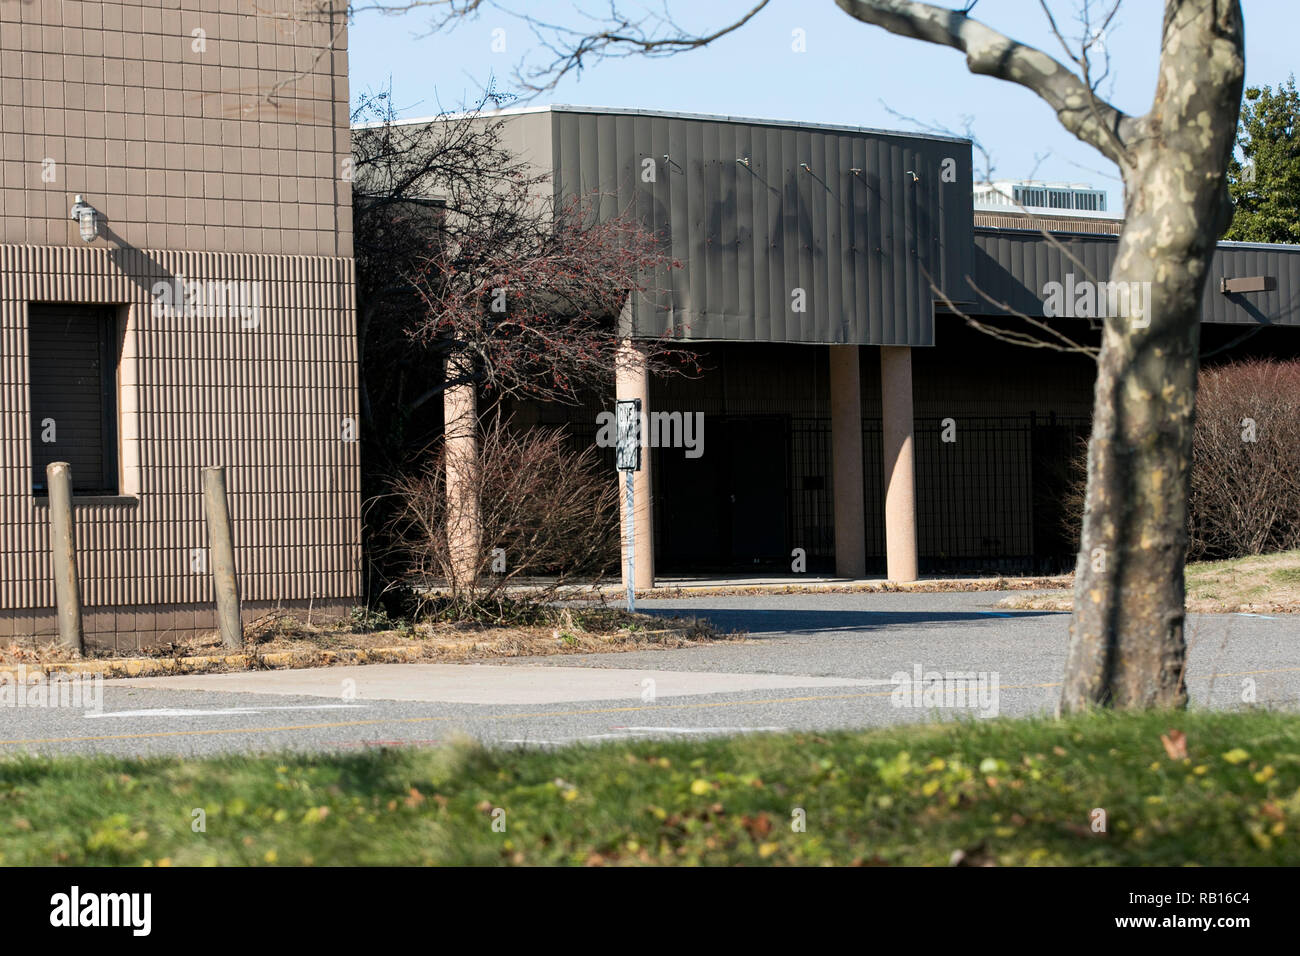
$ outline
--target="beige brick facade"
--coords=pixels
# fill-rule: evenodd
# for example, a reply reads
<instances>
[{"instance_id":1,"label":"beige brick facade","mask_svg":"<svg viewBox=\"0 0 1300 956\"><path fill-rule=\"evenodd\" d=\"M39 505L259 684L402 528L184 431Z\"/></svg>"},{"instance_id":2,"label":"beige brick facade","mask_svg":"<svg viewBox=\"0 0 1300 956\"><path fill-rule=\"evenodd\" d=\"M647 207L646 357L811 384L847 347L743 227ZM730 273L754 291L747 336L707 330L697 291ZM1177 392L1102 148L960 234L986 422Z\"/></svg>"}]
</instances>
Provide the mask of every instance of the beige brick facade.
<instances>
[{"instance_id":1,"label":"beige brick facade","mask_svg":"<svg viewBox=\"0 0 1300 956\"><path fill-rule=\"evenodd\" d=\"M118 350L114 395L119 496L75 502L88 643L129 648L211 627L212 584L197 555L206 548L199 469L207 465L227 466L242 593L249 614L278 605L337 611L355 602L360 589L360 511L350 186L346 38L341 17L311 14L314 5L276 0L148 0L119 3L0 0L0 640L54 634L45 503L34 495L28 337L31 304L68 303L110 306L117 320ZM162 308L159 291L192 283L237 284L256 310ZM99 238L84 243L68 213L77 194L106 217Z\"/></svg>"},{"instance_id":2,"label":"beige brick facade","mask_svg":"<svg viewBox=\"0 0 1300 956\"><path fill-rule=\"evenodd\" d=\"M331 19L308 13L315 5L301 0L144 0L135 2L7 0L0 2L0 243L67 244L79 241L67 214L74 194L83 194L106 218L111 234L99 242L153 249L342 256L352 255L350 190L343 163L349 151L346 35L339 14Z\"/></svg>"}]
</instances>

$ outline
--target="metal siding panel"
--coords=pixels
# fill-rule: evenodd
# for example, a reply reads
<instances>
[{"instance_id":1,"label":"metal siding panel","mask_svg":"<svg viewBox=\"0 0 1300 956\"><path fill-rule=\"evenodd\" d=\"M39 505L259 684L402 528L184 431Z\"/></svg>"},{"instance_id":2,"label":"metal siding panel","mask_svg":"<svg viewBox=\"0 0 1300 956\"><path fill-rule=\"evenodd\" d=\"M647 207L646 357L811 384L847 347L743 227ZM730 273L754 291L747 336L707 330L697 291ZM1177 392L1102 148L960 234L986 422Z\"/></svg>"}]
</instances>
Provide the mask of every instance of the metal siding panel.
<instances>
[{"instance_id":1,"label":"metal siding panel","mask_svg":"<svg viewBox=\"0 0 1300 956\"><path fill-rule=\"evenodd\" d=\"M855 230L853 220L853 207L856 178L849 170L855 166L852 153L852 140L847 137L836 137L835 147L837 196L831 209L836 229L835 244L828 244L827 257L838 265L838 281L835 286L837 294L837 306L841 321L851 327L859 325L856 307L856 273L855 254L853 250Z\"/></svg>"},{"instance_id":2,"label":"metal siding panel","mask_svg":"<svg viewBox=\"0 0 1300 956\"><path fill-rule=\"evenodd\" d=\"M919 345L932 342L931 276L960 296L973 254L959 255L949 238L971 232L970 204L956 203L939 179L939 165L947 152L958 155L960 169L969 168L969 145L869 133L638 114L593 113L559 109L551 111L551 145L558 196L600 187L607 195L601 214L634 210L651 229L669 239L671 255L684 266L654 280L665 289L661 309L638 301L636 312L639 334L658 335L675 329L683 338ZM656 183L639 182L641 158L656 159ZM923 180L909 191L898 180L906 168L916 168ZM790 296L795 287L805 290L807 312L793 313ZM848 172L852 166L864 170L860 178ZM749 155L748 170L735 161Z\"/></svg>"},{"instance_id":3,"label":"metal siding panel","mask_svg":"<svg viewBox=\"0 0 1300 956\"><path fill-rule=\"evenodd\" d=\"M700 151L702 190L700 197L700 227L703 238L703 252L706 258L705 293L708 298L708 313L729 316L735 314L728 308L730 296L729 286L736 281L724 240L728 218L734 219L735 211L727 209L724 194L727 180L722 172L719 157L722 151L721 134L717 124L701 124Z\"/></svg>"},{"instance_id":4,"label":"metal siding panel","mask_svg":"<svg viewBox=\"0 0 1300 956\"><path fill-rule=\"evenodd\" d=\"M761 144L756 162L761 163L760 169L764 187L766 219L766 243L756 267L761 270L763 285L767 291L767 305L762 326L768 340L776 340L789 337L786 314L785 279L783 266L784 220L783 187L775 171L781 157L781 131L773 127L760 130L756 143Z\"/></svg>"},{"instance_id":5,"label":"metal siding panel","mask_svg":"<svg viewBox=\"0 0 1300 956\"><path fill-rule=\"evenodd\" d=\"M907 198L903 208L904 228L903 240L905 309L904 314L906 321L905 343L924 343L926 339L924 325L920 314L921 304L918 294L918 284L924 281L919 268L920 243L919 230L919 211L924 201L927 188L928 170L922 162L920 153L910 149L901 149L900 154L908 168L919 176L916 180L905 174L902 181L902 188Z\"/></svg>"},{"instance_id":6,"label":"metal siding panel","mask_svg":"<svg viewBox=\"0 0 1300 956\"><path fill-rule=\"evenodd\" d=\"M1028 314L1041 316L1042 290L1048 281L1063 281L1069 272L1106 282L1110 276L1119 247L1116 237L1104 235L1059 235L1054 238L1082 263L1078 266L1044 237L1024 231L982 229L976 231L974 267L970 273L975 282L992 297ZM1277 325L1300 326L1300 248L1246 248L1222 245L1215 253L1209 267L1202 305L1202 322L1219 324L1254 324L1263 317ZM1229 298L1218 291L1221 277L1263 275L1275 277L1278 287L1267 293L1251 293ZM983 300L975 307L989 314L993 308Z\"/></svg>"},{"instance_id":7,"label":"metal siding panel","mask_svg":"<svg viewBox=\"0 0 1300 956\"><path fill-rule=\"evenodd\" d=\"M791 311L791 291L801 286L797 258L798 241L798 201L797 180L792 180L788 172L797 152L791 131L779 130L771 165L773 178L781 192L781 201L778 213L779 220L778 257L771 265L781 278L776 303L783 320L776 326L783 329L783 337L790 340L798 340L805 330L800 327L800 317Z\"/></svg>"},{"instance_id":8,"label":"metal siding panel","mask_svg":"<svg viewBox=\"0 0 1300 956\"><path fill-rule=\"evenodd\" d=\"M809 184L806 173L801 163L808 163L811 158L807 130L794 130L790 135L790 162L785 171L793 186L794 202L794 241L784 252L794 260L794 283L805 293L807 310L798 317L798 338L807 339L827 338L827 330L823 323L822 304L826 299L814 275L810 252L813 245L814 213L809 204Z\"/></svg>"},{"instance_id":9,"label":"metal siding panel","mask_svg":"<svg viewBox=\"0 0 1300 956\"><path fill-rule=\"evenodd\" d=\"M849 213L852 236L853 272L854 293L851 299L854 309L853 319L857 327L866 329L870 327L870 303L872 291L869 281L869 265L871 257L870 230L871 205L870 200L867 142L854 137L851 141L851 160L850 167L860 169L859 175L850 173L851 197Z\"/></svg>"},{"instance_id":10,"label":"metal siding panel","mask_svg":"<svg viewBox=\"0 0 1300 956\"><path fill-rule=\"evenodd\" d=\"M756 261L754 252L756 224L758 220L755 192L756 183L751 171L734 160L728 168L735 180L734 199L736 214L732 227L731 240L734 244L734 260L736 265L735 306L737 314L757 316L755 305L757 282L755 271ZM730 146L737 159L750 156L753 132L751 127L733 126Z\"/></svg>"},{"instance_id":11,"label":"metal siding panel","mask_svg":"<svg viewBox=\"0 0 1300 956\"><path fill-rule=\"evenodd\" d=\"M888 233L885 240L887 253L886 264L891 277L890 294L887 300L890 311L884 329L883 344L895 345L907 342L906 289L906 264L902 255L903 241L906 226L904 209L905 195L902 179L907 168L898 148L892 145L888 148L889 160L889 186L886 192L887 198Z\"/></svg>"},{"instance_id":12,"label":"metal siding panel","mask_svg":"<svg viewBox=\"0 0 1300 956\"><path fill-rule=\"evenodd\" d=\"M821 154L814 168L819 169L823 181L819 203L824 225L815 251L820 262L819 273L824 276L825 290L824 308L827 321L844 330L846 339L851 337L852 317L846 314L844 307L844 231L841 224L841 205L843 194L843 183L840 175L841 161L838 136L830 135L815 139Z\"/></svg>"},{"instance_id":13,"label":"metal siding panel","mask_svg":"<svg viewBox=\"0 0 1300 956\"><path fill-rule=\"evenodd\" d=\"M868 218L869 233L867 245L868 295L868 337L874 341L883 341L885 332L884 317L886 313L886 287L884 279L886 264L885 244L886 226L886 205L883 192L883 184L887 174L885 164L884 144L878 138L865 142L865 153L867 160L866 176L871 214Z\"/></svg>"}]
</instances>

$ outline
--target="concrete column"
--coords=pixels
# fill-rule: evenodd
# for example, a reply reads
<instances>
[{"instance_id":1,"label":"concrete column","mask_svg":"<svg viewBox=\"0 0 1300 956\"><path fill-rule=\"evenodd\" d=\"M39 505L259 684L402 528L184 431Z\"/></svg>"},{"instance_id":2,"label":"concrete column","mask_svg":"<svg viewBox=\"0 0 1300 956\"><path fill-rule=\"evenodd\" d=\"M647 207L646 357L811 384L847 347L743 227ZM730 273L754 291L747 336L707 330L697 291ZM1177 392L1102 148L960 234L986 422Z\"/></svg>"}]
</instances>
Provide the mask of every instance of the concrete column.
<instances>
[{"instance_id":1,"label":"concrete column","mask_svg":"<svg viewBox=\"0 0 1300 956\"><path fill-rule=\"evenodd\" d=\"M639 590L652 588L654 584L654 550L652 508L652 485L650 448L642 447L641 470L634 474L634 493L635 503L634 522L635 588ZM642 432L644 441L649 419L649 378L644 354L636 348L631 339L624 339L620 345L616 359L615 379L617 400L640 399L643 417ZM624 494L624 473L616 475L619 484L620 530L620 561L623 586L627 586L626 549L627 545L627 524Z\"/></svg>"},{"instance_id":2,"label":"concrete column","mask_svg":"<svg viewBox=\"0 0 1300 956\"><path fill-rule=\"evenodd\" d=\"M911 351L910 347L881 347L883 460L884 464L887 576L889 580L899 582L916 581L918 573L914 478L913 393L912 388Z\"/></svg>"},{"instance_id":3,"label":"concrete column","mask_svg":"<svg viewBox=\"0 0 1300 956\"><path fill-rule=\"evenodd\" d=\"M862 578L866 575L863 465L859 351L858 346L830 345L829 352L834 529L836 574L841 577Z\"/></svg>"},{"instance_id":4,"label":"concrete column","mask_svg":"<svg viewBox=\"0 0 1300 956\"><path fill-rule=\"evenodd\" d=\"M444 391L444 435L447 508L447 529L451 584L458 589L474 583L480 557L481 539L481 520L479 497L480 473L477 422L477 397L474 385L458 385ZM446 373L448 380L459 377L461 359L454 356L448 359Z\"/></svg>"}]
</instances>

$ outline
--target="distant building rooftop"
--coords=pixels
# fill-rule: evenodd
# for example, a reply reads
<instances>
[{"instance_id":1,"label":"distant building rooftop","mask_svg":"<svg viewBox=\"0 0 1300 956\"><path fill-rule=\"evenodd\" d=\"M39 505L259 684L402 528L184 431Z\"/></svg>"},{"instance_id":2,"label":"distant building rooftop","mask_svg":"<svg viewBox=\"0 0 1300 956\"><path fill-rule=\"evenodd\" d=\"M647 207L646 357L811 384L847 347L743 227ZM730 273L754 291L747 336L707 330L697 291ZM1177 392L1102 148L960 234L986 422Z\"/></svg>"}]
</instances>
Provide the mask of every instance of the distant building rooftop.
<instances>
[{"instance_id":1,"label":"distant building rooftop","mask_svg":"<svg viewBox=\"0 0 1300 956\"><path fill-rule=\"evenodd\" d=\"M1098 215L1084 216L1074 213L1053 214L1050 210L1021 211L1012 209L993 211L982 210L977 204L973 223L976 228L989 228L1040 231L1044 230L1055 233L1075 233L1120 235L1124 224L1122 219Z\"/></svg>"},{"instance_id":2,"label":"distant building rooftop","mask_svg":"<svg viewBox=\"0 0 1300 956\"><path fill-rule=\"evenodd\" d=\"M1122 230L1123 219L1107 211L1107 193L1088 184L1078 183L1046 182L1037 180L1000 180L975 183L973 189L973 205L976 226L1101 234L1117 234Z\"/></svg>"}]
</instances>

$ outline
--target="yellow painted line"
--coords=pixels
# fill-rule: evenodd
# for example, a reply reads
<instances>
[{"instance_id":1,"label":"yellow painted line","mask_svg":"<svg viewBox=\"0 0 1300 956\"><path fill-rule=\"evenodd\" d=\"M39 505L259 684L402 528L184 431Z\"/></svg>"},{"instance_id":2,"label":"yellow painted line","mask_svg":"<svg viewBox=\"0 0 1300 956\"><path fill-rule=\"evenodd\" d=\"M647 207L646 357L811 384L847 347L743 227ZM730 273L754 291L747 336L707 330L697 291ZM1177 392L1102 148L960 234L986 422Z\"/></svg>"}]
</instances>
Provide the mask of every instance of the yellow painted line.
<instances>
[{"instance_id":1,"label":"yellow painted line","mask_svg":"<svg viewBox=\"0 0 1300 956\"><path fill-rule=\"evenodd\" d=\"M892 696L893 690L831 695L817 695L749 700L624 706L620 707L496 714L468 717L464 715L376 719L248 728L244 727L128 734L0 740L0 746L147 739L233 734L280 733L307 730L454 721L499 720L551 717L583 716L677 709L692 710L822 701L860 699ZM1212 678L1295 672L1300 671L1300 666L1208 675L1194 679L1207 680ZM1048 689L1062 686L1060 681L1020 685L999 685L999 690L1030 689Z\"/></svg>"},{"instance_id":2,"label":"yellow painted line","mask_svg":"<svg viewBox=\"0 0 1300 956\"><path fill-rule=\"evenodd\" d=\"M223 728L131 734L0 740L0 746L26 744L162 738L205 735L288 732L302 730L370 726L380 724L411 724L433 722L485 720L505 720L527 718L593 715L671 709L700 709L737 706L888 696L891 692L868 693L767 699L763 700L670 704L560 711L547 711L474 716L433 716L334 722L250 728Z\"/></svg>"},{"instance_id":3,"label":"yellow painted line","mask_svg":"<svg viewBox=\"0 0 1300 956\"><path fill-rule=\"evenodd\" d=\"M1249 676L1264 674L1287 673L1300 671L1300 667L1292 667L1288 668L1282 668L1264 669L1240 672L1220 673L1208 675L1192 677L1187 678L1190 680L1208 680L1220 677Z\"/></svg>"}]
</instances>

